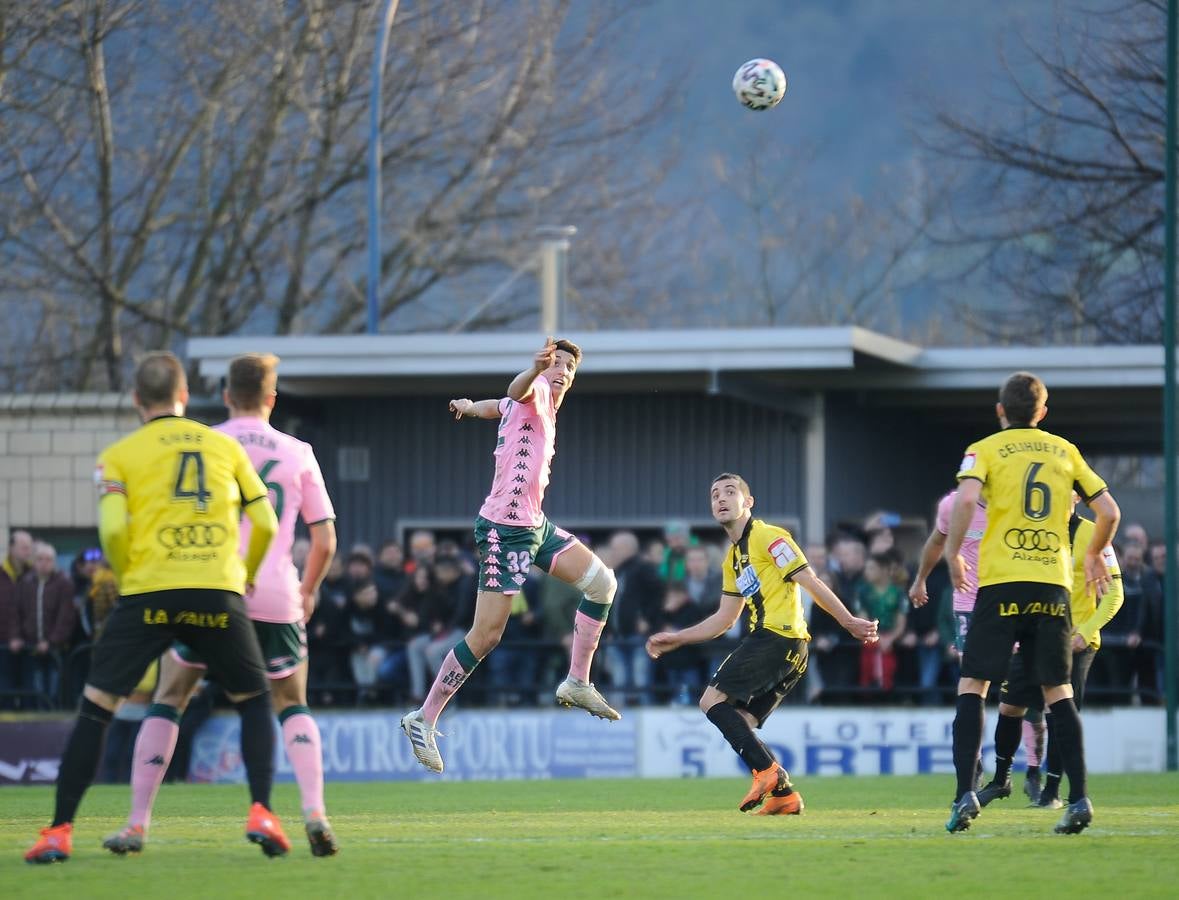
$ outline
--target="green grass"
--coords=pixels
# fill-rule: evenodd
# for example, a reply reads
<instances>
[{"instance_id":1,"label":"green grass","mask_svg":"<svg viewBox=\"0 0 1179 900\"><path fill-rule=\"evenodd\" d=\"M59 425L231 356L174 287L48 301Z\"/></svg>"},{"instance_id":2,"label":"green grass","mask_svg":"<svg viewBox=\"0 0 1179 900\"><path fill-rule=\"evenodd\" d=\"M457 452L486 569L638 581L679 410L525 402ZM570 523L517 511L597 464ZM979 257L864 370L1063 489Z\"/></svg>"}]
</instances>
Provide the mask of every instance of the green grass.
<instances>
[{"instance_id":1,"label":"green grass","mask_svg":"<svg viewBox=\"0 0 1179 900\"><path fill-rule=\"evenodd\" d=\"M740 814L735 808L747 785L740 780L629 780L525 782L329 784L328 800L342 853L331 859L312 859L301 834L294 786L278 786L274 803L296 847L287 859L268 860L243 838L246 791L238 786L166 785L160 794L150 843L142 855L116 859L101 849L101 838L124 821L128 789L102 786L87 794L75 832L74 857L64 865L28 866L20 859L51 811L52 788L0 789L4 828L0 849L0 895L6 897L251 897L266 900L274 896L456 898L662 897L775 898L798 892L811 896L1103 897L1175 896L1179 870L1179 775L1093 776L1090 789L1096 808L1095 825L1078 837L1052 834L1059 813L1025 809L1021 794L991 805L966 834L950 836L943 830L953 781L948 777L809 778L799 784L808 805L803 817L766 818Z\"/></svg>"}]
</instances>

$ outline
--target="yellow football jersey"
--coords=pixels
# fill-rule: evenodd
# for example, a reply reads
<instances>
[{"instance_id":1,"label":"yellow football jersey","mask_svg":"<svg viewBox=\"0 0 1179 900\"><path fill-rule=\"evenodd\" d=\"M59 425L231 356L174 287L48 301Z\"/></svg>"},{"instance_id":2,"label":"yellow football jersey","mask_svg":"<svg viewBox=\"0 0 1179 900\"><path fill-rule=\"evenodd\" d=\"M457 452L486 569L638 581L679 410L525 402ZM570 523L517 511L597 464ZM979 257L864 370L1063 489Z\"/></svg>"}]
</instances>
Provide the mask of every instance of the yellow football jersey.
<instances>
[{"instance_id":1,"label":"yellow football jersey","mask_svg":"<svg viewBox=\"0 0 1179 900\"><path fill-rule=\"evenodd\" d=\"M987 508L987 527L979 546L979 586L1015 582L1036 582L1059 585L1071 589L1074 578L1068 527L1074 489L1087 502L1106 490L1105 482L1092 471L1075 446L1066 440L1039 428L1009 428L983 439L969 446L958 473L958 480L975 479L983 483L982 496Z\"/></svg>"},{"instance_id":2,"label":"yellow football jersey","mask_svg":"<svg viewBox=\"0 0 1179 900\"><path fill-rule=\"evenodd\" d=\"M216 589L244 593L246 572L239 550L239 524L242 506L267 497L267 489L255 471L242 445L235 439L189 419L175 416L165 416L154 419L101 452L95 475L100 500L112 494L125 494L128 510L128 561L120 577L120 594L124 596L178 588Z\"/></svg>"},{"instance_id":3,"label":"yellow football jersey","mask_svg":"<svg viewBox=\"0 0 1179 900\"><path fill-rule=\"evenodd\" d=\"M1073 584L1071 592L1071 614L1074 631L1084 636L1089 647L1100 648L1100 628L1110 620L1124 602L1124 594L1119 563L1111 547L1105 547L1102 556L1112 580L1101 599L1087 590L1084 562L1095 528L1092 522L1074 514L1069 523L1073 561Z\"/></svg>"},{"instance_id":4,"label":"yellow football jersey","mask_svg":"<svg viewBox=\"0 0 1179 900\"><path fill-rule=\"evenodd\" d=\"M790 578L809 564L788 531L751 517L739 540L730 546L722 573L722 592L731 596L742 597L750 612L749 631L756 631L763 628L786 637L810 640L799 596L799 588Z\"/></svg>"}]
</instances>

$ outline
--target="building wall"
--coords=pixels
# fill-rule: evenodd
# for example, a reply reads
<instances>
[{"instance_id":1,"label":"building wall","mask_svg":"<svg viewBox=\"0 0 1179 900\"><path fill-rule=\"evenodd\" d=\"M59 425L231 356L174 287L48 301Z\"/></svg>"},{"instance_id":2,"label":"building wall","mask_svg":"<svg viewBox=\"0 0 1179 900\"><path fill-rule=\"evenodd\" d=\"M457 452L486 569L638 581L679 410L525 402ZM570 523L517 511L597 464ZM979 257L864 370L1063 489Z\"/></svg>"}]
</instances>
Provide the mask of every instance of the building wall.
<instances>
[{"instance_id":1,"label":"building wall","mask_svg":"<svg viewBox=\"0 0 1179 900\"><path fill-rule=\"evenodd\" d=\"M800 433L797 420L778 412L722 397L663 393L615 395L573 393L562 408L551 483L546 496L546 511L554 521L577 528L623 522L657 524L676 517L699 523L711 522L707 494L713 475L732 469L748 478L763 515L798 518L802 510ZM446 410L448 396L293 401L282 408L283 418L315 446L336 506L341 541L378 541L410 522L452 522L468 527L490 486L496 426L492 421L466 420L456 423ZM367 446L371 456L368 482L344 481L340 474L340 449L351 446Z\"/></svg>"},{"instance_id":2,"label":"building wall","mask_svg":"<svg viewBox=\"0 0 1179 900\"><path fill-rule=\"evenodd\" d=\"M98 451L140 424L128 398L113 394L0 395L0 537L5 541L12 528L95 528L97 519L93 474Z\"/></svg>"}]
</instances>

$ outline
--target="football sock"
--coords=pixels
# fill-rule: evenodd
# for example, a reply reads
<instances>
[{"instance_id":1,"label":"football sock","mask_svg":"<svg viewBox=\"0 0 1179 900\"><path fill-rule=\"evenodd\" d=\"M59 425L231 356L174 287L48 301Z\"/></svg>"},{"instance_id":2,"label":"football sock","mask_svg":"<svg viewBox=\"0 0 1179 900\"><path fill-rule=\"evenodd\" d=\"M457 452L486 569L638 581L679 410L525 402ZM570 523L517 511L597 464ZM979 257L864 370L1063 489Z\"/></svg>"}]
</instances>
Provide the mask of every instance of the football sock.
<instances>
[{"instance_id":1,"label":"football sock","mask_svg":"<svg viewBox=\"0 0 1179 900\"><path fill-rule=\"evenodd\" d=\"M431 725L435 725L444 707L479 663L464 639L449 652L438 672L422 707L423 716Z\"/></svg>"},{"instance_id":2,"label":"football sock","mask_svg":"<svg viewBox=\"0 0 1179 900\"><path fill-rule=\"evenodd\" d=\"M953 757L957 779L957 792L955 796L955 802L967 793L974 790L976 765L979 757L984 721L983 697L975 694L965 693L957 697L956 715L953 724Z\"/></svg>"},{"instance_id":3,"label":"football sock","mask_svg":"<svg viewBox=\"0 0 1179 900\"><path fill-rule=\"evenodd\" d=\"M1023 721L1022 717L1004 715L1000 712L995 731L995 743L996 765L994 781L1001 784L1009 778L1012 764L1020 743Z\"/></svg>"},{"instance_id":4,"label":"football sock","mask_svg":"<svg viewBox=\"0 0 1179 900\"><path fill-rule=\"evenodd\" d=\"M582 681L589 681L589 673L593 658L599 644L599 640L606 623L604 619L598 619L586 614L579 607L574 618L574 633L571 653L569 675Z\"/></svg>"},{"instance_id":5,"label":"football sock","mask_svg":"<svg viewBox=\"0 0 1179 900\"><path fill-rule=\"evenodd\" d=\"M61 759L56 786L55 809L52 825L56 826L72 822L83 795L93 781L99 762L105 733L113 714L84 697Z\"/></svg>"},{"instance_id":6,"label":"football sock","mask_svg":"<svg viewBox=\"0 0 1179 900\"><path fill-rule=\"evenodd\" d=\"M1063 764L1061 756L1060 743L1056 733L1056 723L1052 715L1047 715L1045 719L1047 732L1047 746L1044 760L1045 776L1042 799L1059 798L1059 787L1063 772Z\"/></svg>"},{"instance_id":7,"label":"football sock","mask_svg":"<svg viewBox=\"0 0 1179 900\"><path fill-rule=\"evenodd\" d=\"M235 704L241 718L241 753L246 772L251 801L270 809L270 794L274 776L275 732L270 703L270 695L267 691Z\"/></svg>"},{"instance_id":8,"label":"football sock","mask_svg":"<svg viewBox=\"0 0 1179 900\"><path fill-rule=\"evenodd\" d=\"M716 704L709 709L706 716L718 729L745 764L752 771L762 771L772 767L775 761L768 749L758 738L744 716L729 703L723 701Z\"/></svg>"},{"instance_id":9,"label":"football sock","mask_svg":"<svg viewBox=\"0 0 1179 900\"><path fill-rule=\"evenodd\" d=\"M281 711L279 715L287 755L292 765L300 792L302 809L305 815L309 813L325 813L323 794L323 764L320 732L307 706L293 705Z\"/></svg>"},{"instance_id":10,"label":"football sock","mask_svg":"<svg viewBox=\"0 0 1179 900\"><path fill-rule=\"evenodd\" d=\"M1049 742L1049 767L1052 771L1053 743L1058 747L1062 766L1070 781L1068 800L1070 804L1086 796L1087 789L1082 726L1079 715L1072 699L1065 698L1051 705L1051 716L1054 726Z\"/></svg>"},{"instance_id":11,"label":"football sock","mask_svg":"<svg viewBox=\"0 0 1179 900\"><path fill-rule=\"evenodd\" d=\"M174 706L153 703L149 708L138 733L133 752L131 777L132 799L131 813L128 821L130 825L142 827L146 831L150 826L152 807L172 757L179 733L180 712Z\"/></svg>"},{"instance_id":12,"label":"football sock","mask_svg":"<svg viewBox=\"0 0 1179 900\"><path fill-rule=\"evenodd\" d=\"M611 570L606 567L595 556L584 574L575 585L584 595L579 604L574 620L574 637L570 657L569 676L582 681L588 681L591 664L612 605L617 583Z\"/></svg>"},{"instance_id":13,"label":"football sock","mask_svg":"<svg viewBox=\"0 0 1179 900\"><path fill-rule=\"evenodd\" d=\"M1034 767L1038 771L1043 758L1046 726L1042 715L1037 712L1034 716L1030 711L1025 717L1022 732L1022 741L1028 761L1029 775Z\"/></svg>"}]
</instances>

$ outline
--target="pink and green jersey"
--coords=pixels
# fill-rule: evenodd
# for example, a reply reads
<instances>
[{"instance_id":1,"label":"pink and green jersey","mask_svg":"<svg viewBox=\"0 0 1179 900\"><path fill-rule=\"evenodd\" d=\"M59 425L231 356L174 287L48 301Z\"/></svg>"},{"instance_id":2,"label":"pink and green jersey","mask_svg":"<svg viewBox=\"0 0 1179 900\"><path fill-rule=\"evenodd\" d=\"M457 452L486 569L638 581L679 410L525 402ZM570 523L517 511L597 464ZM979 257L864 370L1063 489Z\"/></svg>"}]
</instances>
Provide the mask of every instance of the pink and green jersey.
<instances>
[{"instance_id":1,"label":"pink and green jersey","mask_svg":"<svg viewBox=\"0 0 1179 900\"><path fill-rule=\"evenodd\" d=\"M961 546L961 555L966 563L968 587L965 591L953 590L953 612L973 612L978 589L979 555L980 542L986 529L987 520L985 507L980 502L975 509ZM935 526L938 532L948 536L952 513L957 494L956 489L943 497L938 506Z\"/></svg>"},{"instance_id":2,"label":"pink and green jersey","mask_svg":"<svg viewBox=\"0 0 1179 900\"><path fill-rule=\"evenodd\" d=\"M533 381L531 397L527 402L518 402L506 397L498 402L501 419L495 452L495 473L492 488L478 513L484 519L507 526L535 528L543 524L542 501L549 480L551 460L555 452L556 412L550 384L544 376L539 376Z\"/></svg>"},{"instance_id":3,"label":"pink and green jersey","mask_svg":"<svg viewBox=\"0 0 1179 900\"><path fill-rule=\"evenodd\" d=\"M248 614L252 620L275 623L290 623L302 621L303 613L299 576L290 555L297 518L301 516L307 525L334 519L334 511L317 461L310 445L276 429L260 418L237 417L218 425L216 429L237 439L245 449L250 460L267 488L279 522L279 529L260 567L252 594L246 598ZM241 553L246 553L251 525L247 518L241 525Z\"/></svg>"}]
</instances>

